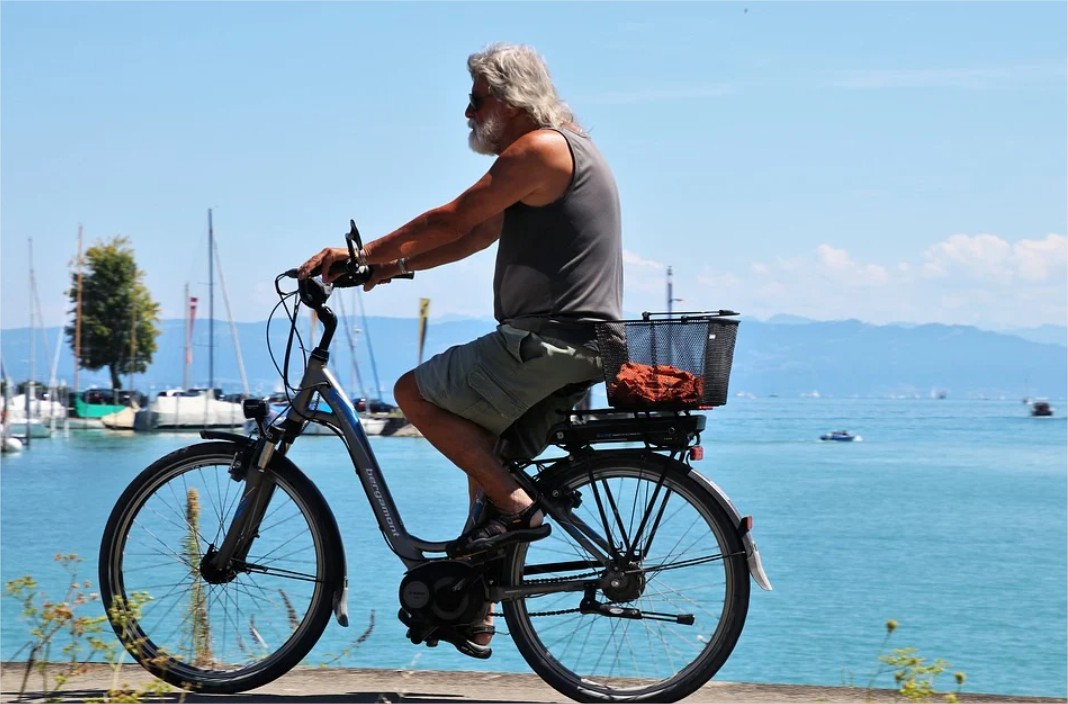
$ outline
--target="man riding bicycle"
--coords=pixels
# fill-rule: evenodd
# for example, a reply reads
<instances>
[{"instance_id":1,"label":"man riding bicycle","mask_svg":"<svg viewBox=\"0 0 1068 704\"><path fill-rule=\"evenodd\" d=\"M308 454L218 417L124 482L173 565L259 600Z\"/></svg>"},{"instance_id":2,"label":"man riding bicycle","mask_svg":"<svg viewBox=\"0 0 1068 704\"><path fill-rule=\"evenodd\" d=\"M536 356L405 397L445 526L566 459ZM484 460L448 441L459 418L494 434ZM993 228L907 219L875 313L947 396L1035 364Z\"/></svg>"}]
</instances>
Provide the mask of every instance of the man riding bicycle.
<instances>
[{"instance_id":1,"label":"man riding bicycle","mask_svg":"<svg viewBox=\"0 0 1068 704\"><path fill-rule=\"evenodd\" d=\"M472 499L480 490L489 502L476 525L449 545L448 555L457 557L547 536L550 530L528 496L502 465L505 458L537 456L546 446L549 427L561 419L602 374L594 327L597 322L622 318L622 251L619 200L614 178L603 157L557 94L544 61L530 46L495 44L467 58L473 84L466 112L472 150L497 157L487 173L451 202L423 213L396 230L366 245L365 255L375 272L365 291L395 276L458 261L499 241L493 284L496 331L468 343L450 348L400 377L393 395L408 419L444 455L468 474ZM298 268L302 279L320 268L327 283L331 265L349 257L345 248L325 248ZM465 653L486 658L492 626L469 628Z\"/></svg>"}]
</instances>

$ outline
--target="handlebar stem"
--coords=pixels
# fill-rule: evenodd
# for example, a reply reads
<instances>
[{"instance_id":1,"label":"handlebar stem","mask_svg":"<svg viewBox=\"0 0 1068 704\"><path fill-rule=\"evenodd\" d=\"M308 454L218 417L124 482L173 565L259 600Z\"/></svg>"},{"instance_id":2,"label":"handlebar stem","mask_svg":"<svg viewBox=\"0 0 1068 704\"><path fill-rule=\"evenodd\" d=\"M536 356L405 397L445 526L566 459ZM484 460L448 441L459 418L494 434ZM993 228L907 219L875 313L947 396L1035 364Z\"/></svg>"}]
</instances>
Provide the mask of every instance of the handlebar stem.
<instances>
[{"instance_id":1,"label":"handlebar stem","mask_svg":"<svg viewBox=\"0 0 1068 704\"><path fill-rule=\"evenodd\" d=\"M337 327L338 321L336 316L330 308L324 305L320 305L315 310L323 326L323 334L313 353L321 356L325 362L329 357L328 351Z\"/></svg>"}]
</instances>

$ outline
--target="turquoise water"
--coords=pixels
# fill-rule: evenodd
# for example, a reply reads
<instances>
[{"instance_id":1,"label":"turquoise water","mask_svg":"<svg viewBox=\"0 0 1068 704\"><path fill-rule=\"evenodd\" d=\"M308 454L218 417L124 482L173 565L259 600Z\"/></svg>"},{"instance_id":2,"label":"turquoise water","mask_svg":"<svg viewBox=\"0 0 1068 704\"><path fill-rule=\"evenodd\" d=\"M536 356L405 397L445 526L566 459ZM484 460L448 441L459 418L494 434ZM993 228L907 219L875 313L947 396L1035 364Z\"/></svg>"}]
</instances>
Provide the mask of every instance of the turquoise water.
<instances>
[{"instance_id":1,"label":"turquoise water","mask_svg":"<svg viewBox=\"0 0 1068 704\"><path fill-rule=\"evenodd\" d=\"M747 624L738 647L717 678L736 681L866 686L876 669L887 618L900 622L889 648L915 646L927 659L942 658L968 676L965 692L1066 696L1066 583L1068 579L1066 457L1068 425L1062 413L1050 419L1031 419L1022 403L1008 401L792 399L737 399L711 413L703 442L707 457L695 466L723 488L743 513L755 516L755 533L774 592L753 591ZM0 570L4 581L32 573L50 597L62 597L66 578L50 559L59 552L86 557L80 576L96 583L95 559L105 518L124 485L151 460L197 438L184 434L119 435L88 431L36 442L28 453L4 457L0 479ZM371 639L337 662L348 666L530 671L507 637L497 637L493 659L477 663L444 646L433 650L409 644L395 615L402 567L383 542L338 440L315 436L299 441L290 456L321 486L338 518L349 558L351 629L331 625L308 661L325 663L341 653L375 620ZM410 531L428 540L453 538L464 520L464 477L420 439L374 438L373 445ZM27 639L16 602L3 599L0 654L13 658ZM844 427L863 437L860 443L822 443L819 434ZM875 685L892 687L892 676L883 673Z\"/></svg>"}]
</instances>

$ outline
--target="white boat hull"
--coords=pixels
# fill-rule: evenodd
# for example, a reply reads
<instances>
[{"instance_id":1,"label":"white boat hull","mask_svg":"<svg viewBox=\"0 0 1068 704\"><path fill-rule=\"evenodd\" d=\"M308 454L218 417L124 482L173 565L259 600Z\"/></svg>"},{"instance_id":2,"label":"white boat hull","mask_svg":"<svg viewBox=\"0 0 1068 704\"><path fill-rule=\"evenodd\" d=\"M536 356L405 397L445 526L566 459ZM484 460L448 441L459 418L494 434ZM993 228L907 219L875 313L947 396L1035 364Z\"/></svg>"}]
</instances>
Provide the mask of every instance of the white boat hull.
<instances>
[{"instance_id":1,"label":"white boat hull","mask_svg":"<svg viewBox=\"0 0 1068 704\"><path fill-rule=\"evenodd\" d=\"M127 407L122 410L114 413L103 416L100 420L105 429L114 430L133 430L135 420L136 412L133 408Z\"/></svg>"},{"instance_id":2,"label":"white boat hull","mask_svg":"<svg viewBox=\"0 0 1068 704\"><path fill-rule=\"evenodd\" d=\"M59 402L39 399L35 399L30 402L28 417L32 420L39 421L46 423L53 419L61 422L67 416L67 410L63 404ZM13 423L26 421L27 417L26 394L20 394L11 398L9 403L5 403L0 399L0 411L6 411L6 418Z\"/></svg>"},{"instance_id":3,"label":"white boat hull","mask_svg":"<svg viewBox=\"0 0 1068 704\"><path fill-rule=\"evenodd\" d=\"M136 412L133 425L134 430L142 431L163 430L198 430L208 428L241 428L245 421L242 404L225 401L214 398L214 392L210 390L201 390L197 392L165 392L154 399L147 408Z\"/></svg>"}]
</instances>

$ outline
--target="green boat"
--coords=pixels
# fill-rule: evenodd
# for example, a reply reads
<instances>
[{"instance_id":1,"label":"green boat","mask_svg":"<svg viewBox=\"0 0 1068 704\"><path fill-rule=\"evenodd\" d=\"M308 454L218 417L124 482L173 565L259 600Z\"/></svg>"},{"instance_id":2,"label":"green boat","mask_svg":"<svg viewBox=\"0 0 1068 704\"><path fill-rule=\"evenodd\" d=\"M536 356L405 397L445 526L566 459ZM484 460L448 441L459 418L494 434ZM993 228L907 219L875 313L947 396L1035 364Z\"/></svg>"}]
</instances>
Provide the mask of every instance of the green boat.
<instances>
[{"instance_id":1,"label":"green boat","mask_svg":"<svg viewBox=\"0 0 1068 704\"><path fill-rule=\"evenodd\" d=\"M89 389L73 395L70 417L74 418L98 420L103 417L123 410L128 407L140 407L144 405L145 398L140 392L127 390L113 391L109 389Z\"/></svg>"}]
</instances>

